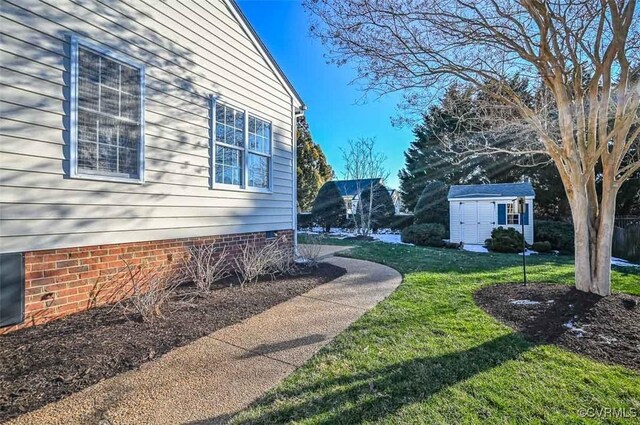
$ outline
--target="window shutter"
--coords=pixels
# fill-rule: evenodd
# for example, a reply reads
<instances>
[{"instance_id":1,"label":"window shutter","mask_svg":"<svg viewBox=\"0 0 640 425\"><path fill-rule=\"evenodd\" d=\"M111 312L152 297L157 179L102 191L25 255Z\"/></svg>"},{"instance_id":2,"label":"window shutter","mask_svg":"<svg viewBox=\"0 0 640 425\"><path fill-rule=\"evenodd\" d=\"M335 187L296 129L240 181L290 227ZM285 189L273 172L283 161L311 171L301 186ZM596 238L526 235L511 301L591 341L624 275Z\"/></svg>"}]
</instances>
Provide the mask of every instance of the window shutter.
<instances>
[{"instance_id":1,"label":"window shutter","mask_svg":"<svg viewBox=\"0 0 640 425\"><path fill-rule=\"evenodd\" d=\"M525 225L529 225L529 206L526 202L525 205L523 216L523 224Z\"/></svg>"},{"instance_id":2,"label":"window shutter","mask_svg":"<svg viewBox=\"0 0 640 425\"><path fill-rule=\"evenodd\" d=\"M6 253L0 255L0 327L21 323L24 317L24 266L22 253Z\"/></svg>"},{"instance_id":3,"label":"window shutter","mask_svg":"<svg viewBox=\"0 0 640 425\"><path fill-rule=\"evenodd\" d=\"M498 204L498 225L506 225L506 204Z\"/></svg>"}]
</instances>

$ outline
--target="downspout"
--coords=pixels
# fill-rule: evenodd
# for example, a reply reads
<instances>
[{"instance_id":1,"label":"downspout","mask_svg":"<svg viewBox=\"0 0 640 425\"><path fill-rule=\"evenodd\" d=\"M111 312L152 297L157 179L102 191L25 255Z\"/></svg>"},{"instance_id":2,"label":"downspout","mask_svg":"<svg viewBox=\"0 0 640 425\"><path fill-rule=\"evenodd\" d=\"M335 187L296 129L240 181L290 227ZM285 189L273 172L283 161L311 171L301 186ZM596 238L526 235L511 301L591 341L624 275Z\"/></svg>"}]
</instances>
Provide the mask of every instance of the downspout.
<instances>
[{"instance_id":1,"label":"downspout","mask_svg":"<svg viewBox=\"0 0 640 425\"><path fill-rule=\"evenodd\" d=\"M292 216L293 230L294 252L297 256L298 251L297 249L298 245L297 238L297 118L304 115L307 108L305 105L298 109L293 104L293 97L292 100L292 136L293 143L292 150L293 154L292 159L293 168L292 177Z\"/></svg>"}]
</instances>

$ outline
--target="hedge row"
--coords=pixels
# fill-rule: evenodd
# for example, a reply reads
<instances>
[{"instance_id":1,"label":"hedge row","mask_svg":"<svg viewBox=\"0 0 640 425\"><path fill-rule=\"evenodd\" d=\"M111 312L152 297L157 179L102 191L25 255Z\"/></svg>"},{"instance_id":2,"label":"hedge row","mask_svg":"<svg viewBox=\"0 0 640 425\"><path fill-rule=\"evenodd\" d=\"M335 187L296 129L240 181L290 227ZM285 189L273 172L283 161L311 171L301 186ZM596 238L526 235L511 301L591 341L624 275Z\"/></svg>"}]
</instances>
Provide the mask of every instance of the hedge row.
<instances>
[{"instance_id":1,"label":"hedge row","mask_svg":"<svg viewBox=\"0 0 640 425\"><path fill-rule=\"evenodd\" d=\"M573 225L570 223L555 221L547 221L541 220L535 222L534 229L534 240L538 242L549 242L551 249L559 251L560 253L573 254L574 250L574 232Z\"/></svg>"}]
</instances>

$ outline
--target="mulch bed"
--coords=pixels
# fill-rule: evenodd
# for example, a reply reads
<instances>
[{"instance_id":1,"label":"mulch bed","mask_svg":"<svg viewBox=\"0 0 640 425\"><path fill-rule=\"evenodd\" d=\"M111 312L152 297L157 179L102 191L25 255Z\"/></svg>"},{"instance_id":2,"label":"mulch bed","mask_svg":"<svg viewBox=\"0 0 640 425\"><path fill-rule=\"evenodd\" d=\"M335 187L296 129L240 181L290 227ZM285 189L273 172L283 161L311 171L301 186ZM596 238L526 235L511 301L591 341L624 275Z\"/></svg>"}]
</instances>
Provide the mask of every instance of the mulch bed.
<instances>
[{"instance_id":1,"label":"mulch bed","mask_svg":"<svg viewBox=\"0 0 640 425\"><path fill-rule=\"evenodd\" d=\"M346 273L345 269L322 262L316 267L302 268L295 275L280 276L276 280L264 279L245 288L222 286L206 296L194 298L191 286L179 287L164 311L164 317L153 323L145 323L134 317L127 317L121 308L101 307L77 314L43 325L17 331L0 337L0 422L38 408L120 373L131 370L170 351L222 328L246 319L282 302L304 293L317 286L335 279Z\"/></svg>"},{"instance_id":2,"label":"mulch bed","mask_svg":"<svg viewBox=\"0 0 640 425\"><path fill-rule=\"evenodd\" d=\"M543 343L552 343L602 362L621 365L640 371L640 297L619 293L606 297L581 292L570 286L546 284L532 284L525 287L519 284L502 284L484 287L475 292L474 299L479 306L502 322L526 335L531 341Z\"/></svg>"}]
</instances>

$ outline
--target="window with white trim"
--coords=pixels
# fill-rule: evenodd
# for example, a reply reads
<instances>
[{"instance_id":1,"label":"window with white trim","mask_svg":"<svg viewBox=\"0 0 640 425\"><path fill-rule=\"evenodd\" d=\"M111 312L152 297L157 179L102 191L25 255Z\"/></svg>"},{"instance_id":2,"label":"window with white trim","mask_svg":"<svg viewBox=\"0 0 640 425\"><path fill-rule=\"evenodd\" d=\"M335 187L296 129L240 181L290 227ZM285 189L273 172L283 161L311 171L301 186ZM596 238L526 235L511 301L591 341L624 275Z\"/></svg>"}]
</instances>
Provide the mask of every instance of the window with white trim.
<instances>
[{"instance_id":1,"label":"window with white trim","mask_svg":"<svg viewBox=\"0 0 640 425\"><path fill-rule=\"evenodd\" d=\"M515 225L519 224L519 214L515 208L513 203L508 203L507 206L507 224L515 224Z\"/></svg>"},{"instance_id":2,"label":"window with white trim","mask_svg":"<svg viewBox=\"0 0 640 425\"><path fill-rule=\"evenodd\" d=\"M243 186L243 172L245 141L245 130L244 126L245 112L241 111L222 104L216 103L215 146L215 182L219 184L225 184L239 186Z\"/></svg>"},{"instance_id":3,"label":"window with white trim","mask_svg":"<svg viewBox=\"0 0 640 425\"><path fill-rule=\"evenodd\" d=\"M270 178L271 144L271 124L254 116L249 115L248 133L249 141L248 147L249 151L248 156L248 182L249 186L254 187L268 189Z\"/></svg>"},{"instance_id":4,"label":"window with white trim","mask_svg":"<svg viewBox=\"0 0 640 425\"><path fill-rule=\"evenodd\" d=\"M107 51L86 46L74 39L75 52L73 65L75 70L74 123L72 145L75 151L73 165L73 175L141 181L143 172L144 142L143 99L144 71L143 67L123 62Z\"/></svg>"},{"instance_id":5,"label":"window with white trim","mask_svg":"<svg viewBox=\"0 0 640 425\"><path fill-rule=\"evenodd\" d=\"M214 138L214 172L213 180L216 185L227 185L242 188L269 190L271 185L272 126L270 122L259 118L246 111L215 101Z\"/></svg>"}]
</instances>

